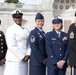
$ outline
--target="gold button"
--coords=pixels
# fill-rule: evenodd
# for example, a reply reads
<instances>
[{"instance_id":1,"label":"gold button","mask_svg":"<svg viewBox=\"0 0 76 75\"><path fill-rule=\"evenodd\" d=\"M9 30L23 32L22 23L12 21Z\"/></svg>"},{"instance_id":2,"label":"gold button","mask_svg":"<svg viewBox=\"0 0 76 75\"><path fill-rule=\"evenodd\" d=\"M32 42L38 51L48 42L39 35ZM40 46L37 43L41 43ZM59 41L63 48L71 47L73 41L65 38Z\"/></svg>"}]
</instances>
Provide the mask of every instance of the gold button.
<instances>
[{"instance_id":1,"label":"gold button","mask_svg":"<svg viewBox=\"0 0 76 75\"><path fill-rule=\"evenodd\" d=\"M3 51L0 52L3 53Z\"/></svg>"},{"instance_id":2,"label":"gold button","mask_svg":"<svg viewBox=\"0 0 76 75\"><path fill-rule=\"evenodd\" d=\"M60 44L61 46L61 43Z\"/></svg>"},{"instance_id":3,"label":"gold button","mask_svg":"<svg viewBox=\"0 0 76 75\"><path fill-rule=\"evenodd\" d=\"M3 49L3 47L0 48Z\"/></svg>"},{"instance_id":4,"label":"gold button","mask_svg":"<svg viewBox=\"0 0 76 75\"><path fill-rule=\"evenodd\" d=\"M3 41L3 39L0 40Z\"/></svg>"},{"instance_id":5,"label":"gold button","mask_svg":"<svg viewBox=\"0 0 76 75\"><path fill-rule=\"evenodd\" d=\"M53 58L53 56L50 57Z\"/></svg>"},{"instance_id":6,"label":"gold button","mask_svg":"<svg viewBox=\"0 0 76 75\"><path fill-rule=\"evenodd\" d=\"M3 45L3 43L0 44Z\"/></svg>"},{"instance_id":7,"label":"gold button","mask_svg":"<svg viewBox=\"0 0 76 75\"><path fill-rule=\"evenodd\" d=\"M62 54L59 55L62 56Z\"/></svg>"},{"instance_id":8,"label":"gold button","mask_svg":"<svg viewBox=\"0 0 76 75\"><path fill-rule=\"evenodd\" d=\"M55 43L54 41L53 44Z\"/></svg>"},{"instance_id":9,"label":"gold button","mask_svg":"<svg viewBox=\"0 0 76 75\"><path fill-rule=\"evenodd\" d=\"M60 49L61 51L61 48Z\"/></svg>"}]
</instances>

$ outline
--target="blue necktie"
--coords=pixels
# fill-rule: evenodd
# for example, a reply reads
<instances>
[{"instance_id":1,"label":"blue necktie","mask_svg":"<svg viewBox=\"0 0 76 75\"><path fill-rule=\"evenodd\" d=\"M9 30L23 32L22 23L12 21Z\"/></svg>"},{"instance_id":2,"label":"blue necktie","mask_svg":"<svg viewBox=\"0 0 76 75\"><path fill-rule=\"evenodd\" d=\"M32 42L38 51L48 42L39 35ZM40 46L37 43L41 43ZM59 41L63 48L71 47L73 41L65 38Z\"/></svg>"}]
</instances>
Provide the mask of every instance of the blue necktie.
<instances>
[{"instance_id":1,"label":"blue necktie","mask_svg":"<svg viewBox=\"0 0 76 75\"><path fill-rule=\"evenodd\" d=\"M60 37L59 32L58 34L57 34L60 39Z\"/></svg>"}]
</instances>

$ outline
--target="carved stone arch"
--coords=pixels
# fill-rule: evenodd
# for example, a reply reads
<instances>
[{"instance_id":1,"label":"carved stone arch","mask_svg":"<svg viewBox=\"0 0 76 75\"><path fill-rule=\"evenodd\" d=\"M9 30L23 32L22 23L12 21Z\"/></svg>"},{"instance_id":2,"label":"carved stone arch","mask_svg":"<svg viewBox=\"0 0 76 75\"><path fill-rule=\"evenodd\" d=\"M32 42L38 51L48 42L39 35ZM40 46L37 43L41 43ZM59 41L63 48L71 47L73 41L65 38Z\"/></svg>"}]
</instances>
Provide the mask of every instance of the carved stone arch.
<instances>
[{"instance_id":1,"label":"carved stone arch","mask_svg":"<svg viewBox=\"0 0 76 75\"><path fill-rule=\"evenodd\" d=\"M54 0L53 5L53 14L55 17L55 14L61 15L66 11L70 13L73 13L74 15L74 11L76 8L76 0ZM54 8L55 8L55 9L54 10ZM57 12L57 13L56 14L56 12ZM68 15L68 14L67 13L67 15Z\"/></svg>"}]
</instances>

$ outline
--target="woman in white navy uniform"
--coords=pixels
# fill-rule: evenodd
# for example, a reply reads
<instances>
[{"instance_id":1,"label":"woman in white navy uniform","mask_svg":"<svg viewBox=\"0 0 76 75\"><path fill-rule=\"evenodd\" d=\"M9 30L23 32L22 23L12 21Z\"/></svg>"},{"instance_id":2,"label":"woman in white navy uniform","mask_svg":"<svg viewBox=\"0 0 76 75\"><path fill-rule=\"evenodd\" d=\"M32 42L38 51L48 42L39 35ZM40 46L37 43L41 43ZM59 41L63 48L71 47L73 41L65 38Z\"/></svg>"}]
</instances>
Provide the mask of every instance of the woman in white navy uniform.
<instances>
[{"instance_id":1,"label":"woman in white navy uniform","mask_svg":"<svg viewBox=\"0 0 76 75\"><path fill-rule=\"evenodd\" d=\"M6 40L8 48L6 56L6 64L4 72L4 75L28 75L28 61L30 53L30 48L28 39L29 35L29 33L28 29L23 26L25 25L22 25L22 19L23 13L19 10L14 10L12 14L13 19L15 23L12 25L8 27L6 34Z\"/></svg>"}]
</instances>

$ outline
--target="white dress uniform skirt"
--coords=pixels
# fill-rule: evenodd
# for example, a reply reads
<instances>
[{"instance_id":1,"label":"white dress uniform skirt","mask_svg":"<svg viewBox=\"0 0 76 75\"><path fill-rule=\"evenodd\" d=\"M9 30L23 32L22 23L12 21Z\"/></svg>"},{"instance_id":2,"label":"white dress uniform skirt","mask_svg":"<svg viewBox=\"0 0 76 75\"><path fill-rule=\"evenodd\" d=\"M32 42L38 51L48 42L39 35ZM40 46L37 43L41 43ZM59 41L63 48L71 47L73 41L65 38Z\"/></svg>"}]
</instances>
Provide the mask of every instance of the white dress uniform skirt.
<instances>
[{"instance_id":1,"label":"white dress uniform skirt","mask_svg":"<svg viewBox=\"0 0 76 75\"><path fill-rule=\"evenodd\" d=\"M28 75L28 62L18 62L6 61L5 70L4 71L4 75Z\"/></svg>"},{"instance_id":2,"label":"white dress uniform skirt","mask_svg":"<svg viewBox=\"0 0 76 75\"><path fill-rule=\"evenodd\" d=\"M3 75L4 71L5 65L1 65L3 66L0 66L0 75Z\"/></svg>"}]
</instances>

